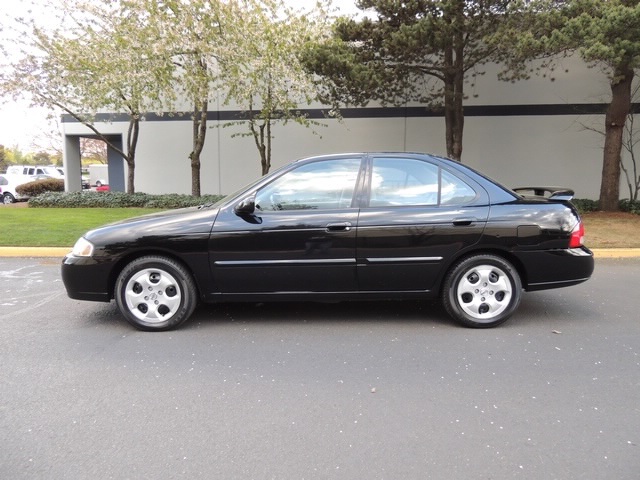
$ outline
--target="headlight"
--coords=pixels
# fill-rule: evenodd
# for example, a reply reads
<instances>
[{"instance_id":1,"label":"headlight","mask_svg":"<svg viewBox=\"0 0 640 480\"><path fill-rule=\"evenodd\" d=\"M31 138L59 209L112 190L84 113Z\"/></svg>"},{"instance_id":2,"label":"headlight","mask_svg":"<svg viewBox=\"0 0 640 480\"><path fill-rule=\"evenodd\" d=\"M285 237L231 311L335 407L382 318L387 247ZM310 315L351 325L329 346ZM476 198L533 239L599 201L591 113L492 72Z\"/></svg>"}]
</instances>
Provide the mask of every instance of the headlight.
<instances>
[{"instance_id":1,"label":"headlight","mask_svg":"<svg viewBox=\"0 0 640 480\"><path fill-rule=\"evenodd\" d=\"M88 257L92 256L94 249L94 245L90 242L85 239L86 238L81 237L75 244L72 251L72 255L79 257Z\"/></svg>"}]
</instances>

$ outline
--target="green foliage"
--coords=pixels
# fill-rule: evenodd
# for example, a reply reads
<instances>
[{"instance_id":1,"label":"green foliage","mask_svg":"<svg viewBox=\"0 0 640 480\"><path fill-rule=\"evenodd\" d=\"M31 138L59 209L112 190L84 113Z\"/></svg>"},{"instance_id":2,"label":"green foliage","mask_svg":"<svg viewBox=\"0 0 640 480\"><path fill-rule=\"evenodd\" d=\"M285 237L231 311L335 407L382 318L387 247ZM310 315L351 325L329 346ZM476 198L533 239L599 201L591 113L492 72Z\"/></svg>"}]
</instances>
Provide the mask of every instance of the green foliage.
<instances>
[{"instance_id":1,"label":"green foliage","mask_svg":"<svg viewBox=\"0 0 640 480\"><path fill-rule=\"evenodd\" d=\"M640 66L640 2L636 0L518 0L511 3L507 12L506 21L496 34L486 37L489 45L509 45L505 57L507 68L501 77L505 79L520 79L541 68L554 68L554 56L577 52L590 66L598 66L608 77L612 94L605 118L605 136L600 194L600 206L603 211L614 211L619 209L622 140L624 126L631 111L632 96L631 92L636 69ZM532 60L538 61L531 67Z\"/></svg>"},{"instance_id":2,"label":"green foliage","mask_svg":"<svg viewBox=\"0 0 640 480\"><path fill-rule=\"evenodd\" d=\"M622 211L640 215L640 201L636 200L630 200L627 199L620 201L620 210Z\"/></svg>"},{"instance_id":3,"label":"green foliage","mask_svg":"<svg viewBox=\"0 0 640 480\"><path fill-rule=\"evenodd\" d=\"M499 59L500 43L487 43L484 38L494 32L505 17L506 0L469 1L465 0L417 0L402 2L395 0L361 0L356 4L362 9L374 9L377 18L350 19L342 18L335 25L335 38L333 42L305 52L304 59L308 68L329 80L324 91L325 102L366 104L369 100L377 100L384 104L402 104L413 101L427 104L430 108L444 110L447 156L461 159L464 118L465 83L471 82L485 63Z\"/></svg>"},{"instance_id":4,"label":"green foliage","mask_svg":"<svg viewBox=\"0 0 640 480\"><path fill-rule=\"evenodd\" d=\"M46 179L41 179L19 185L16 188L16 192L22 195L33 197L48 192L64 192L64 180L52 178L48 178Z\"/></svg>"},{"instance_id":5,"label":"green foliage","mask_svg":"<svg viewBox=\"0 0 640 480\"><path fill-rule=\"evenodd\" d=\"M571 202L578 210L581 214L600 211L600 204L598 200L584 199L573 199ZM627 212L640 215L640 201L636 200L630 200L626 199L619 202L619 210L623 212Z\"/></svg>"},{"instance_id":6,"label":"green foliage","mask_svg":"<svg viewBox=\"0 0 640 480\"><path fill-rule=\"evenodd\" d=\"M487 42L493 45L501 44L510 47L505 50L508 70L506 78L522 78L539 69L541 65L553 68L554 56L565 53L577 52L588 63L605 67L611 81L615 82L622 69L640 67L640 2L623 0L519 0L510 3L506 17L507 19L494 34L487 36ZM533 67L527 63L535 59L545 59Z\"/></svg>"},{"instance_id":7,"label":"green foliage","mask_svg":"<svg viewBox=\"0 0 640 480\"><path fill-rule=\"evenodd\" d=\"M219 59L220 74L218 78L226 90L224 103L237 105L247 117L240 122L231 122L223 126L244 123L248 124L248 132L239 136L252 136L259 152L263 175L270 171L273 133L272 124L294 122L308 128L320 126L319 122L311 120L300 110L318 98L317 86L320 82L305 69L301 59L310 44L321 43L324 33L328 30L327 13L318 7L314 14L307 12L306 16L292 10L281 0L255 0L246 2L243 9L237 11L234 31L225 30L225 40L234 46Z\"/></svg>"},{"instance_id":8,"label":"green foliage","mask_svg":"<svg viewBox=\"0 0 640 480\"><path fill-rule=\"evenodd\" d=\"M51 208L47 209L25 208L4 208L0 213L3 233L0 237L0 246L47 247L71 247L78 238L92 228L129 218L155 212L153 209L127 208L123 209L113 208Z\"/></svg>"},{"instance_id":9,"label":"green foliage","mask_svg":"<svg viewBox=\"0 0 640 480\"><path fill-rule=\"evenodd\" d=\"M32 104L67 114L83 124L123 157L128 165L128 191L134 193L135 156L139 132L139 124L147 111L162 111L163 101L176 95L172 85L175 66L167 55L159 55L157 45L163 44L148 28L148 16L134 10L139 0L93 0L89 2L64 2L58 8L48 3L52 17L58 17L59 25L51 27L54 21L38 24L33 20L25 21L22 54L11 66L0 73L0 92L30 100ZM96 112L105 111L128 114L130 124L126 137L126 149L114 142L95 125Z\"/></svg>"},{"instance_id":10,"label":"green foliage","mask_svg":"<svg viewBox=\"0 0 640 480\"><path fill-rule=\"evenodd\" d=\"M591 212L599 211L599 205L597 200L585 199L575 199L575 198L570 201L576 208L580 214Z\"/></svg>"},{"instance_id":11,"label":"green foliage","mask_svg":"<svg viewBox=\"0 0 640 480\"><path fill-rule=\"evenodd\" d=\"M129 194L122 192L68 192L64 193L48 192L29 199L29 207L42 208L148 208L171 209L215 203L225 197L220 195L206 195L199 197L175 194L165 195L153 195L141 193Z\"/></svg>"},{"instance_id":12,"label":"green foliage","mask_svg":"<svg viewBox=\"0 0 640 480\"><path fill-rule=\"evenodd\" d=\"M4 172L8 166L8 162L6 160L6 154L4 145L0 145L0 172Z\"/></svg>"}]
</instances>

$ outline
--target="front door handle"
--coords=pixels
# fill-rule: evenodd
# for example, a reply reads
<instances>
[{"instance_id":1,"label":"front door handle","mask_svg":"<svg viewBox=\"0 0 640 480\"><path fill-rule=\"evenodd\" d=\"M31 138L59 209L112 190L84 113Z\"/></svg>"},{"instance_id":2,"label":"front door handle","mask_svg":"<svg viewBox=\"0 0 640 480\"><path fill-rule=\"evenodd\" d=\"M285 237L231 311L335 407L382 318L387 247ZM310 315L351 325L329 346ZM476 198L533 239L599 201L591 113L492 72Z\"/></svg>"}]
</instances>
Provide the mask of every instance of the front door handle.
<instances>
[{"instance_id":1,"label":"front door handle","mask_svg":"<svg viewBox=\"0 0 640 480\"><path fill-rule=\"evenodd\" d=\"M474 218L458 218L453 220L453 225L456 226L466 226L470 225L476 221L478 219Z\"/></svg>"},{"instance_id":2,"label":"front door handle","mask_svg":"<svg viewBox=\"0 0 640 480\"><path fill-rule=\"evenodd\" d=\"M340 222L338 223L330 223L326 225L326 231L329 232L350 231L351 229L352 224L349 222Z\"/></svg>"}]
</instances>

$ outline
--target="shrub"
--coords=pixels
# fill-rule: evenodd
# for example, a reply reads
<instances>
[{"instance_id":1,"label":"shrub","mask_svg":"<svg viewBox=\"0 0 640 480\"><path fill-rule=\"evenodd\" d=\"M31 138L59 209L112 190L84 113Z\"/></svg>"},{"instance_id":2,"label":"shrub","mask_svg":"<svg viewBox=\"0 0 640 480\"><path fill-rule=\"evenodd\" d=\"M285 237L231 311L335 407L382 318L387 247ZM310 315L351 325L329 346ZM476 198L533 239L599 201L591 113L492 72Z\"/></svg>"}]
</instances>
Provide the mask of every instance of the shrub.
<instances>
[{"instance_id":1,"label":"shrub","mask_svg":"<svg viewBox=\"0 0 640 480\"><path fill-rule=\"evenodd\" d=\"M585 199L573 199L572 202L581 214L591 212L599 211L599 201L595 200ZM640 215L640 201L636 200L630 200L626 199L620 201L619 204L620 211L627 212L635 214Z\"/></svg>"},{"instance_id":2,"label":"shrub","mask_svg":"<svg viewBox=\"0 0 640 480\"><path fill-rule=\"evenodd\" d=\"M64 180L52 178L48 178L46 179L41 179L19 185L16 188L16 192L24 196L34 197L46 192L64 192Z\"/></svg>"},{"instance_id":3,"label":"shrub","mask_svg":"<svg viewBox=\"0 0 640 480\"><path fill-rule=\"evenodd\" d=\"M575 199L575 198L570 201L576 207L580 214L597 211L599 210L599 200L583 199Z\"/></svg>"},{"instance_id":4,"label":"shrub","mask_svg":"<svg viewBox=\"0 0 640 480\"><path fill-rule=\"evenodd\" d=\"M620 209L623 211L631 213L640 215L640 201L636 200L624 200L620 201Z\"/></svg>"},{"instance_id":5,"label":"shrub","mask_svg":"<svg viewBox=\"0 0 640 480\"><path fill-rule=\"evenodd\" d=\"M221 195L206 195L199 197L188 195L171 194L167 195L153 195L141 193L129 194L122 192L104 192L86 191L84 192L68 192L64 193L54 192L46 192L29 200L29 207L44 208L147 208L172 209L214 203L225 197Z\"/></svg>"}]
</instances>

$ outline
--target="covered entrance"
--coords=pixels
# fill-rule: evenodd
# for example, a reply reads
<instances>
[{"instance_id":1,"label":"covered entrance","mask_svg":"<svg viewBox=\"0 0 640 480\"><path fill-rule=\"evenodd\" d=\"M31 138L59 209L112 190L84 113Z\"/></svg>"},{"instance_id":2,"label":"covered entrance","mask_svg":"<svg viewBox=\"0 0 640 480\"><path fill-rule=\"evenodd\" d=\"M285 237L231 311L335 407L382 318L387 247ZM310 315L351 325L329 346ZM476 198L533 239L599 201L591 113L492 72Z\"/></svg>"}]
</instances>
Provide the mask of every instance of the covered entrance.
<instances>
[{"instance_id":1,"label":"covered entrance","mask_svg":"<svg viewBox=\"0 0 640 480\"><path fill-rule=\"evenodd\" d=\"M65 191L72 192L82 190L82 170L80 140L82 138L89 138L102 139L93 135L77 135L65 134L64 139L64 159L63 159L65 175ZM126 192L125 169L125 162L121 155L114 150L107 142L107 158L109 191ZM123 144L122 139L122 135L106 135L105 138L112 144L121 149Z\"/></svg>"}]
</instances>

